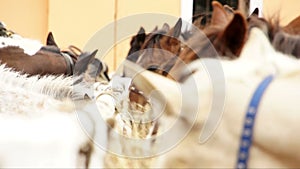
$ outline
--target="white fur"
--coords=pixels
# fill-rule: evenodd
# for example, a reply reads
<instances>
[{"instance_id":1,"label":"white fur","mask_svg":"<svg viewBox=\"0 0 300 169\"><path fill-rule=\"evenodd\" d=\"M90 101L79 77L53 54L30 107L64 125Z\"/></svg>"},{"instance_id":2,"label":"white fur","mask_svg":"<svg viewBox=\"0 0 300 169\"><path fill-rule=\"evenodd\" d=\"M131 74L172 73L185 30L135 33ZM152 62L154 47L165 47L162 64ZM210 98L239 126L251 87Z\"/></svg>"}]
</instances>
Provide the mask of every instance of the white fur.
<instances>
[{"instance_id":1,"label":"white fur","mask_svg":"<svg viewBox=\"0 0 300 169\"><path fill-rule=\"evenodd\" d=\"M95 102L94 97L90 100L82 100L86 92L93 91L94 88L80 83L74 86L72 85L76 78L59 76L32 76L22 75L9 69L0 64L0 133L1 137L0 144L6 146L0 149L0 167L64 167L69 168L84 167L85 157L79 153L79 150L90 143L91 139L101 142L105 147L107 139L107 131L105 122L103 120L99 122L99 115L104 114L113 114L115 110L115 100L102 96ZM93 148L90 165L97 168L105 166L103 165L105 151L101 149L95 144L91 144ZM102 92L105 92L105 85L97 84L94 89L104 88L98 92L95 92L96 96ZM84 129L81 123L85 124ZM77 115L82 119L77 119ZM100 114L96 110L100 110Z\"/></svg>"},{"instance_id":2,"label":"white fur","mask_svg":"<svg viewBox=\"0 0 300 169\"><path fill-rule=\"evenodd\" d=\"M0 140L2 147L0 150L1 161L0 159L0 166L4 168L11 167L73 167L83 167L83 163L79 163L80 157L79 150L90 141L81 128L77 120L74 106L71 101L58 101L46 95L44 95L5 84L2 80L0 83L0 91L1 95L0 100L0 130L1 140Z\"/></svg>"},{"instance_id":3,"label":"white fur","mask_svg":"<svg viewBox=\"0 0 300 169\"><path fill-rule=\"evenodd\" d=\"M22 36L15 35L12 37L0 37L0 48L6 47L9 46L14 46L22 48L26 54L30 55L34 55L36 52L40 50L43 45L42 43L36 40L29 39L21 37Z\"/></svg>"},{"instance_id":4,"label":"white fur","mask_svg":"<svg viewBox=\"0 0 300 169\"><path fill-rule=\"evenodd\" d=\"M0 78L2 82L5 82L5 85L13 87L20 87L29 91L36 92L48 95L53 97L57 99L70 98L76 99L78 98L82 98L85 93L86 93L91 96L91 92L92 91L88 90L88 85L83 83L81 83L74 85L72 84L79 78L73 77L66 77L62 75L58 76L49 75L47 76L39 76L37 75L28 77L28 75L26 74L21 74L18 72L14 71L10 68L6 68L4 64L0 65Z\"/></svg>"}]
</instances>

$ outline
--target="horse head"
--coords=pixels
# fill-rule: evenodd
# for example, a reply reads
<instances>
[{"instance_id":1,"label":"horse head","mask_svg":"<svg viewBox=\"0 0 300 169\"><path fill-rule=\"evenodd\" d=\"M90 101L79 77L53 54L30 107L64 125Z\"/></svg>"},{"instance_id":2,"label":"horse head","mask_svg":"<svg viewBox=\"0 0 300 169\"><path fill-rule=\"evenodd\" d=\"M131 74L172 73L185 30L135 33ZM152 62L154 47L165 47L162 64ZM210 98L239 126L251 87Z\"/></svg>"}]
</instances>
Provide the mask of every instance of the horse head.
<instances>
[{"instance_id":1,"label":"horse head","mask_svg":"<svg viewBox=\"0 0 300 169\"><path fill-rule=\"evenodd\" d=\"M181 32L182 20L180 19L176 22L175 26L170 29L168 25L168 24L165 23L162 29L153 31L154 32L149 33L146 38L141 50L140 56L136 63L147 69L153 70L155 71L159 70L163 70L163 66L161 66L169 60L177 56L179 53L181 49L181 43L179 39Z\"/></svg>"},{"instance_id":2,"label":"horse head","mask_svg":"<svg viewBox=\"0 0 300 169\"><path fill-rule=\"evenodd\" d=\"M41 50L46 52L50 55L51 53L60 55L65 59L66 65L66 70L65 74L70 75L74 74L73 73L73 68L76 63L78 58L82 53L82 51L77 47L73 45L71 45L66 49L61 50L57 44L55 40L52 32L49 32L47 38L46 42L46 46L42 46Z\"/></svg>"},{"instance_id":3,"label":"horse head","mask_svg":"<svg viewBox=\"0 0 300 169\"><path fill-rule=\"evenodd\" d=\"M191 62L199 58L205 57L209 57L224 56L230 59L234 59L238 57L241 51L246 40L247 35L247 31L246 18L240 13L236 11L230 16L225 10L223 6L219 3L214 1L212 4L213 6L213 11L211 21L212 22L201 31L195 31L192 36L187 42L185 49L181 52L177 60L174 65L171 69L169 73L168 77L177 80L176 74L178 75L182 66Z\"/></svg>"}]
</instances>

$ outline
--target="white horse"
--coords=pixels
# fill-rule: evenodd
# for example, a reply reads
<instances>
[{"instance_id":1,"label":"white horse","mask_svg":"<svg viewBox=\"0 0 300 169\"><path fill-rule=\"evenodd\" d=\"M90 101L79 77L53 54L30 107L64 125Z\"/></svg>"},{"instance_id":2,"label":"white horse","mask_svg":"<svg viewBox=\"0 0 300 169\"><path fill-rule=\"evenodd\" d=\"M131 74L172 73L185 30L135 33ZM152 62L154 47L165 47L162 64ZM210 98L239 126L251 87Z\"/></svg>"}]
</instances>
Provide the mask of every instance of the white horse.
<instances>
[{"instance_id":1,"label":"white horse","mask_svg":"<svg viewBox=\"0 0 300 169\"><path fill-rule=\"evenodd\" d=\"M260 167L275 168L292 168L300 166L300 136L298 132L300 125L300 105L298 101L300 97L300 64L298 60L275 51L267 38L260 29L253 28L239 59L232 61L213 59L202 59L195 61L189 65L187 71L182 74L187 76L190 72L194 72L184 82L180 84L153 73L146 71L134 70L134 66L128 63L126 69L132 69L132 74L137 72L134 83L137 88L146 94L150 94L156 90L160 91L160 95L152 95L152 104L155 110L159 110L165 113L170 118L177 120L171 128L173 132L160 134L168 136L156 141L158 147L166 146L168 142L174 143L172 139L179 139L174 148L159 157L155 167L175 168L179 167L192 168L210 168L214 167L221 168L246 167L237 165L238 153L244 120L248 105L255 90L263 79L270 74L274 74L274 79L266 90L262 98L257 114L248 164L250 168ZM218 74L211 74L219 67L209 67L220 65L223 71ZM181 133L189 135L181 138L175 137ZM164 119L159 119L159 124L165 124ZM219 109L215 109L213 105L217 105Z\"/></svg>"},{"instance_id":2,"label":"white horse","mask_svg":"<svg viewBox=\"0 0 300 169\"><path fill-rule=\"evenodd\" d=\"M107 144L107 132L106 119L111 117L115 112L115 99L104 95L96 98L96 96L105 93L109 86L97 83L93 86L80 83L73 85L77 78L75 77L51 76L31 76L23 75L8 68L3 65L0 65L0 131L1 138L0 143L2 146L0 149L0 167L65 167L69 168L82 167L104 167L104 156L106 152L99 147L106 148Z\"/></svg>"}]
</instances>

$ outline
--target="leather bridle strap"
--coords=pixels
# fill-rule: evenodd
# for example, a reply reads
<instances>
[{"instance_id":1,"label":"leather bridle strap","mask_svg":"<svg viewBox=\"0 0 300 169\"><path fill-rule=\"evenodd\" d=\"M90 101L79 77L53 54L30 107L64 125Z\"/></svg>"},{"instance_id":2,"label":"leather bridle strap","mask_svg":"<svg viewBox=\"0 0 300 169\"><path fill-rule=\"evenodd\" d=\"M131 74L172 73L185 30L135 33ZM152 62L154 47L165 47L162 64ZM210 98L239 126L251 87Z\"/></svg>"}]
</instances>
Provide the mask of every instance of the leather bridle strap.
<instances>
[{"instance_id":1,"label":"leather bridle strap","mask_svg":"<svg viewBox=\"0 0 300 169\"><path fill-rule=\"evenodd\" d=\"M74 65L74 63L70 55L66 54L68 53L61 52L61 53L65 60L67 65L67 70L66 75L73 75Z\"/></svg>"}]
</instances>

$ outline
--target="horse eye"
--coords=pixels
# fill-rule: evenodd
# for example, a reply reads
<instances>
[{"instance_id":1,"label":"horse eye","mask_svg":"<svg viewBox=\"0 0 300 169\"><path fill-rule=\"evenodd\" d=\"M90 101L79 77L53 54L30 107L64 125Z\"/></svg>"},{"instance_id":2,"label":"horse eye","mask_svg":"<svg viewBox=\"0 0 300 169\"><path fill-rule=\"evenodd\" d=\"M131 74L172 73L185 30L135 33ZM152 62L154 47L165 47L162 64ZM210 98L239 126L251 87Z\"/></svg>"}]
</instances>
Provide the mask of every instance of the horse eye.
<instances>
[{"instance_id":1,"label":"horse eye","mask_svg":"<svg viewBox=\"0 0 300 169\"><path fill-rule=\"evenodd\" d=\"M207 21L206 17L204 17L201 21L201 25L206 25Z\"/></svg>"}]
</instances>

